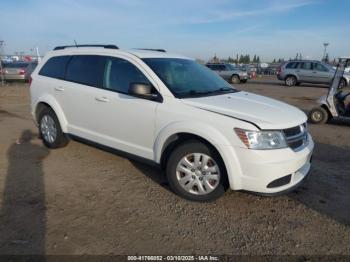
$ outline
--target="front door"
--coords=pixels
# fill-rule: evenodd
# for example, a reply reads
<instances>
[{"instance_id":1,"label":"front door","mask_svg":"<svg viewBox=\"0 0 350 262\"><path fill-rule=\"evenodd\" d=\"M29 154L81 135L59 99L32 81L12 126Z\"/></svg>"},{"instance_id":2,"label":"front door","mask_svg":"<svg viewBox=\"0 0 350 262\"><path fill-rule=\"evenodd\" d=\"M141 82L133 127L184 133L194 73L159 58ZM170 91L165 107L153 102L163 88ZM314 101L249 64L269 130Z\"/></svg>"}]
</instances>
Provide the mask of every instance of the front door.
<instances>
[{"instance_id":1,"label":"front door","mask_svg":"<svg viewBox=\"0 0 350 262\"><path fill-rule=\"evenodd\" d=\"M95 110L94 114L96 117L93 124L93 130L100 135L101 141L108 141L109 145L116 148L145 158L151 159L155 158L153 154L155 119L156 110L158 102L151 100L131 96L128 91L131 83L143 83L152 84L141 70L131 62L125 59L113 57L107 57L106 62L103 85L102 89L97 90L95 97Z\"/></svg>"}]
</instances>

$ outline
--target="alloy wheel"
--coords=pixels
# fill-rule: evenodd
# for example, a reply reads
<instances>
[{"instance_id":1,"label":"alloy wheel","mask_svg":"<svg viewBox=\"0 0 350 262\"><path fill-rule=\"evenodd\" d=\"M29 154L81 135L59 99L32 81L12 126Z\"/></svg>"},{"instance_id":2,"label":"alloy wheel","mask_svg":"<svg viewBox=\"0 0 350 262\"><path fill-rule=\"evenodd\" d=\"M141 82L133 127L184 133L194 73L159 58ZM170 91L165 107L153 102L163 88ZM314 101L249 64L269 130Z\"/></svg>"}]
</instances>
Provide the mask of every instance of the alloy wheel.
<instances>
[{"instance_id":1,"label":"alloy wheel","mask_svg":"<svg viewBox=\"0 0 350 262\"><path fill-rule=\"evenodd\" d=\"M176 177L180 186L189 193L197 195L204 195L208 194L217 188L219 184L220 180L220 170L218 164L209 156L205 154L201 153L193 153L185 156L180 160L177 166L176 171Z\"/></svg>"}]
</instances>

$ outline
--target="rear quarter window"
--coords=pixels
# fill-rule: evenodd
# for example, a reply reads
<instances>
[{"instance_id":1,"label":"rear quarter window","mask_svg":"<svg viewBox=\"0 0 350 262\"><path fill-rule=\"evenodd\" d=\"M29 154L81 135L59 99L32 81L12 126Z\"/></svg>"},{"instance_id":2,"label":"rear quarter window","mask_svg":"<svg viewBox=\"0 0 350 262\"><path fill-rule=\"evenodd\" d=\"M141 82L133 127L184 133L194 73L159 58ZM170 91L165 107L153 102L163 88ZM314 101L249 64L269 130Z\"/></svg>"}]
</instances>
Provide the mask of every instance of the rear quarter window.
<instances>
[{"instance_id":1,"label":"rear quarter window","mask_svg":"<svg viewBox=\"0 0 350 262\"><path fill-rule=\"evenodd\" d=\"M68 56L56 56L58 57L53 57L48 60L44 65L39 72L39 76L40 75L53 78L64 79L67 62L69 61L70 57Z\"/></svg>"}]
</instances>

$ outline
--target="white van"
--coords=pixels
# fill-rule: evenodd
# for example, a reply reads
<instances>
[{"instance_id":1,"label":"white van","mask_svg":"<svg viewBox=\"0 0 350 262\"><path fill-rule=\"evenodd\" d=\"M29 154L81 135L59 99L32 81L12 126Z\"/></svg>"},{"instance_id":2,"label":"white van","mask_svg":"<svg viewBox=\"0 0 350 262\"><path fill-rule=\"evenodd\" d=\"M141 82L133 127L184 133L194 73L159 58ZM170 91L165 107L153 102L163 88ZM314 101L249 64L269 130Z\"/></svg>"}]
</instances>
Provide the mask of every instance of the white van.
<instances>
[{"instance_id":1,"label":"white van","mask_svg":"<svg viewBox=\"0 0 350 262\"><path fill-rule=\"evenodd\" d=\"M71 137L124 153L129 157L134 157L154 163L164 168L172 190L186 199L198 201L207 201L220 197L228 187L234 190L244 190L271 195L288 191L300 184L309 172L314 143L307 129L307 117L302 111L284 103L265 97L237 90L209 69L184 56L171 54L161 50L121 50L112 45L86 45L82 46L61 46L48 53L32 75L31 91L32 113L44 143L48 148L57 148L65 146Z\"/></svg>"}]
</instances>

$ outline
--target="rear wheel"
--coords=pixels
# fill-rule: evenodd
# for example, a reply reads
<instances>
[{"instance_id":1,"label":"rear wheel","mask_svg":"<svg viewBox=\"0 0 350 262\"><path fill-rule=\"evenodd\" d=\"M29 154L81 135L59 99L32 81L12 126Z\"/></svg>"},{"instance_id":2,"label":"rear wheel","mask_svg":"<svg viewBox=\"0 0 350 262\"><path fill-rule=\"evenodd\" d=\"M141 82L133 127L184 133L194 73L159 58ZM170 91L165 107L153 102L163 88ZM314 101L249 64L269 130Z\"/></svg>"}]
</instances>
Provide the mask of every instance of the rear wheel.
<instances>
[{"instance_id":1,"label":"rear wheel","mask_svg":"<svg viewBox=\"0 0 350 262\"><path fill-rule=\"evenodd\" d=\"M231 83L234 84L239 84L241 81L238 75L232 75L231 79Z\"/></svg>"},{"instance_id":2,"label":"rear wheel","mask_svg":"<svg viewBox=\"0 0 350 262\"><path fill-rule=\"evenodd\" d=\"M226 171L222 160L215 149L201 142L195 140L191 140L179 146L173 151L168 159L166 171L170 187L174 192L182 197L192 201L210 201L218 198L223 195L226 190L228 185Z\"/></svg>"},{"instance_id":3,"label":"rear wheel","mask_svg":"<svg viewBox=\"0 0 350 262\"><path fill-rule=\"evenodd\" d=\"M323 124L327 122L329 118L329 115L325 108L320 107L312 109L309 113L309 120L311 123L318 124Z\"/></svg>"},{"instance_id":4,"label":"rear wheel","mask_svg":"<svg viewBox=\"0 0 350 262\"><path fill-rule=\"evenodd\" d=\"M241 80L241 83L247 83L247 79L243 79L245 80Z\"/></svg>"},{"instance_id":5,"label":"rear wheel","mask_svg":"<svg viewBox=\"0 0 350 262\"><path fill-rule=\"evenodd\" d=\"M49 148L58 148L66 146L68 142L69 141L67 137L62 131L60 124L56 115L54 112L51 108L46 107L40 112L38 120L39 124L39 132L44 144Z\"/></svg>"},{"instance_id":6,"label":"rear wheel","mask_svg":"<svg viewBox=\"0 0 350 262\"><path fill-rule=\"evenodd\" d=\"M297 83L297 78L294 76L288 76L285 80L285 82L286 86L290 86L288 87L295 86Z\"/></svg>"}]
</instances>

